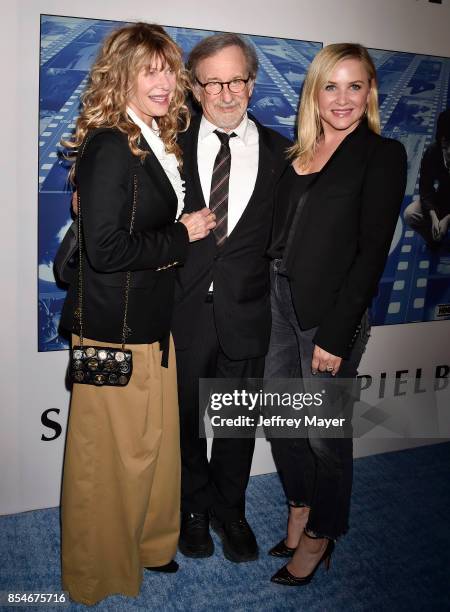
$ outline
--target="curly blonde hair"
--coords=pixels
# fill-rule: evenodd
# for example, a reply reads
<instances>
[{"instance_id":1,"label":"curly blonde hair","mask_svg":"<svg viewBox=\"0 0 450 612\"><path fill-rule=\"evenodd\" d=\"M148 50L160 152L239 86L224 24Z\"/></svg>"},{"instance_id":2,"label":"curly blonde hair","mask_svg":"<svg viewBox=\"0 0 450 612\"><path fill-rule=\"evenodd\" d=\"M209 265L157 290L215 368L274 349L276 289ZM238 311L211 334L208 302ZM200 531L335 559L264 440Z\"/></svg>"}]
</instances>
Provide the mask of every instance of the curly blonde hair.
<instances>
[{"instance_id":1,"label":"curly blonde hair","mask_svg":"<svg viewBox=\"0 0 450 612\"><path fill-rule=\"evenodd\" d=\"M177 142L177 132L186 130L189 125L190 115L185 102L188 83L182 57L182 51L161 26L155 24L137 23L120 28L111 33L105 40L90 73L87 87L81 98L81 112L77 120L73 140L61 141L62 145L71 150L79 148L89 130L101 127L116 128L127 135L130 149L134 155L144 159L148 152L139 148L140 129L129 117L126 110L128 99L138 74L142 68L155 62L162 67L167 66L176 73L176 87L167 114L156 118L160 136L168 153L174 153L181 166L181 150ZM76 151L72 151L68 158L76 158ZM71 171L71 180L73 180L74 165Z\"/></svg>"},{"instance_id":2,"label":"curly blonde hair","mask_svg":"<svg viewBox=\"0 0 450 612\"><path fill-rule=\"evenodd\" d=\"M375 66L366 48L358 43L336 43L324 47L314 58L307 73L303 87L298 114L298 130L296 143L288 149L288 155L297 161L300 168L307 169L312 161L320 138L323 132L318 105L318 95L320 90L328 80L333 70L340 61L347 59L356 59L360 61L366 70L370 86L366 114L369 128L376 133L381 133L378 100L378 92Z\"/></svg>"}]
</instances>

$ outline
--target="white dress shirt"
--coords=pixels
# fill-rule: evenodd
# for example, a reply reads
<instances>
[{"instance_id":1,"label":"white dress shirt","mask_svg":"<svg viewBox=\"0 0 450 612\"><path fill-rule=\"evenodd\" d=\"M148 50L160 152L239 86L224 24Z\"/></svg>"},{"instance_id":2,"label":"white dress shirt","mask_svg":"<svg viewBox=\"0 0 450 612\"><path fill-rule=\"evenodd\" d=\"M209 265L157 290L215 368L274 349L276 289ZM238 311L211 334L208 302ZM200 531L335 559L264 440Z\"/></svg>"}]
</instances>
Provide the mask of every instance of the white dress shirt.
<instances>
[{"instance_id":1,"label":"white dress shirt","mask_svg":"<svg viewBox=\"0 0 450 612\"><path fill-rule=\"evenodd\" d=\"M158 126L155 120L152 121L152 127L150 127L142 120L138 116L131 108L127 107L127 113L132 120L141 130L142 135L160 163L176 194L178 203L177 208L177 213L176 218L178 219L184 207L184 195L185 189L184 182L181 178L178 166L178 162L175 154L166 152L164 143L159 136Z\"/></svg>"},{"instance_id":2,"label":"white dress shirt","mask_svg":"<svg viewBox=\"0 0 450 612\"><path fill-rule=\"evenodd\" d=\"M232 232L246 208L254 189L258 172L259 140L258 131L254 122L246 114L238 127L230 131L235 133L236 137L230 138L229 142L231 154L231 165L229 183L228 214L228 235ZM215 159L220 148L220 140L214 132L217 128L203 116L200 123L197 154L198 158L198 170L204 198L208 207L209 201L212 175Z\"/></svg>"}]
</instances>

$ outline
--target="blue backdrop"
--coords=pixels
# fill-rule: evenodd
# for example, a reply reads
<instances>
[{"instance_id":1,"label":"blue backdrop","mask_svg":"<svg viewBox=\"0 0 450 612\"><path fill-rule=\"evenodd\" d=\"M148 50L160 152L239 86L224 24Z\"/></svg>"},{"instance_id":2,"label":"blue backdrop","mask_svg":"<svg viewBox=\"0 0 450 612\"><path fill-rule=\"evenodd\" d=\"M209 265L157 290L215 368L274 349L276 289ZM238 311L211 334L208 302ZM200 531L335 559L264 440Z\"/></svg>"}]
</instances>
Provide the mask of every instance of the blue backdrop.
<instances>
[{"instance_id":1,"label":"blue backdrop","mask_svg":"<svg viewBox=\"0 0 450 612\"><path fill-rule=\"evenodd\" d=\"M380 106L383 134L400 140L405 145L408 155L408 182L402 212L411 201L417 198L420 164L424 151L434 139L438 114L450 106L450 59L438 57L391 51L370 50L377 68L380 93ZM372 313L374 323L379 325L438 320L450 317L442 314L440 306L450 303L450 242L448 237L440 250L435 252L429 250L420 236L406 226L401 214L391 248L391 252L380 285L379 293L373 304Z\"/></svg>"},{"instance_id":2,"label":"blue backdrop","mask_svg":"<svg viewBox=\"0 0 450 612\"><path fill-rule=\"evenodd\" d=\"M65 294L64 290L56 285L52 269L55 252L70 222L70 193L67 182L68 165L58 157L60 139L70 137L78 113L79 97L85 86L88 73L104 37L113 29L124 24L119 22L41 15L39 123L39 232L38 266L39 351L64 349L68 345L58 334L60 313ZM370 50L378 69L383 133L401 140L407 148L409 161L409 177L404 206L417 194L418 174L422 153L433 138L438 113L449 105L450 59L386 51ZM380 292L373 305L373 323L384 324L436 320L437 316L436 305L450 302L450 256L445 250L435 254L428 252L421 238L406 227L400 218L380 287ZM322 43L248 35L247 39L255 45L260 63L260 69L250 106L251 112L264 124L292 138L300 89L311 60L322 47ZM182 48L186 56L197 42L212 31L167 27L168 32Z\"/></svg>"}]
</instances>

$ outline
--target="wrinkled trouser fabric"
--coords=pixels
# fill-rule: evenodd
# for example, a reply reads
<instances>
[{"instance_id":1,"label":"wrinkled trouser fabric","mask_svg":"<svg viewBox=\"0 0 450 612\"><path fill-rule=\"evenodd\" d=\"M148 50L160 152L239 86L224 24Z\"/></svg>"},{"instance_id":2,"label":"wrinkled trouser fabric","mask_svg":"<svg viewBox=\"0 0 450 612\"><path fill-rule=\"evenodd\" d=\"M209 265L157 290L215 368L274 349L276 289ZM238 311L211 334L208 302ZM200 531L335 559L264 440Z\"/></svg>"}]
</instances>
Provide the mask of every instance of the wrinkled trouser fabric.
<instances>
[{"instance_id":1,"label":"wrinkled trouser fabric","mask_svg":"<svg viewBox=\"0 0 450 612\"><path fill-rule=\"evenodd\" d=\"M336 540L348 530L353 467L353 442L350 429L346 437L325 437L310 435L303 437L283 439L274 437L270 440L274 459L287 499L294 505L311 507L306 528L309 534ZM289 279L277 272L278 259L271 266L272 333L265 365L265 379L303 378L304 391L313 393L320 388L319 380L332 380L331 374L319 371L315 377L311 377L311 365L314 346L313 339L317 328L302 330L299 325L292 301ZM361 322L361 327L348 359L343 360L337 378L351 382L357 375L357 370L368 340L370 328L366 312ZM332 404L330 414L324 414L324 407L318 411L318 416L330 417L344 416L344 412L338 414ZM347 421L351 420L352 404L345 404Z\"/></svg>"},{"instance_id":2,"label":"wrinkled trouser fabric","mask_svg":"<svg viewBox=\"0 0 450 612\"><path fill-rule=\"evenodd\" d=\"M68 590L72 599L87 604L94 604L114 592L136 597L140 589L143 567L164 565L175 556L179 533L180 503L180 465L179 430L175 352L171 341L168 369L161 367L160 343L127 345L133 352L133 374L127 387L99 387L77 384L73 387L65 455L61 507L62 535L62 582L64 590ZM120 346L85 339L85 345Z\"/></svg>"}]
</instances>

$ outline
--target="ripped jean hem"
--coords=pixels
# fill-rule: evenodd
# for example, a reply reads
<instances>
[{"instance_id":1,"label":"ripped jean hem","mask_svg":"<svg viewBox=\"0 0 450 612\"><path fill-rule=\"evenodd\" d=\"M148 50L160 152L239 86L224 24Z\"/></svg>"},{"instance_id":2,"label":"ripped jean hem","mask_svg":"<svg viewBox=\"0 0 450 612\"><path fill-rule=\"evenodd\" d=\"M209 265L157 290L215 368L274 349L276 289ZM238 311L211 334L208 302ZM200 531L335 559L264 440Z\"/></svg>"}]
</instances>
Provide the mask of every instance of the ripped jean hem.
<instances>
[{"instance_id":1,"label":"ripped jean hem","mask_svg":"<svg viewBox=\"0 0 450 612\"><path fill-rule=\"evenodd\" d=\"M339 539L338 538L346 534L345 533L345 532L337 536L331 536L324 533L315 531L306 526L304 529L305 534L309 537L313 539L320 539L324 538L335 542Z\"/></svg>"},{"instance_id":2,"label":"ripped jean hem","mask_svg":"<svg viewBox=\"0 0 450 612\"><path fill-rule=\"evenodd\" d=\"M288 500L287 502L289 507L300 508L304 508L302 507L309 508L310 508L310 504L304 502L300 502L292 500Z\"/></svg>"}]
</instances>

